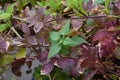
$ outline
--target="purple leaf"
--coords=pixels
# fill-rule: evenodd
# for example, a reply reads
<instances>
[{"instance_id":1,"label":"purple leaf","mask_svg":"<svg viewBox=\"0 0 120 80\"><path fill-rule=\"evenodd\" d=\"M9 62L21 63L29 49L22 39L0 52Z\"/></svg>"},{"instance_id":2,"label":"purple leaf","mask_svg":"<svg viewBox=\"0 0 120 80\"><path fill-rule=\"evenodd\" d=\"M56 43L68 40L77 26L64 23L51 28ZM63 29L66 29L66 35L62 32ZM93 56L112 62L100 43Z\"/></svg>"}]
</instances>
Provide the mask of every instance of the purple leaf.
<instances>
[{"instance_id":1,"label":"purple leaf","mask_svg":"<svg viewBox=\"0 0 120 80\"><path fill-rule=\"evenodd\" d=\"M95 75L98 70L94 70L93 72L88 73L88 75L87 75L82 79L85 80L89 80Z\"/></svg>"},{"instance_id":2,"label":"purple leaf","mask_svg":"<svg viewBox=\"0 0 120 80\"><path fill-rule=\"evenodd\" d=\"M76 61L74 66L71 68L70 73L73 77L78 77L79 75L80 66L79 61Z\"/></svg>"},{"instance_id":3,"label":"purple leaf","mask_svg":"<svg viewBox=\"0 0 120 80\"><path fill-rule=\"evenodd\" d=\"M90 45L86 43L84 43L80 45L81 50L83 54L90 55L91 51Z\"/></svg>"},{"instance_id":4,"label":"purple leaf","mask_svg":"<svg viewBox=\"0 0 120 80\"><path fill-rule=\"evenodd\" d=\"M56 65L61 68L68 68L66 67L70 66L74 65L74 59L67 57L59 57L61 58L57 58L57 60Z\"/></svg>"},{"instance_id":5,"label":"purple leaf","mask_svg":"<svg viewBox=\"0 0 120 80\"><path fill-rule=\"evenodd\" d=\"M54 64L55 60L52 60L48 62L42 66L41 71L41 75L46 75L50 73L53 69L54 68Z\"/></svg>"},{"instance_id":6,"label":"purple leaf","mask_svg":"<svg viewBox=\"0 0 120 80\"><path fill-rule=\"evenodd\" d=\"M56 17L56 19L62 19L63 18L61 14L57 14ZM62 20L56 20L57 25L58 24L62 24L63 23L64 24Z\"/></svg>"},{"instance_id":7,"label":"purple leaf","mask_svg":"<svg viewBox=\"0 0 120 80\"><path fill-rule=\"evenodd\" d=\"M74 30L77 31L79 30L77 29L80 29L82 25L84 20L82 19L80 20L72 20L72 25Z\"/></svg>"},{"instance_id":8,"label":"purple leaf","mask_svg":"<svg viewBox=\"0 0 120 80\"><path fill-rule=\"evenodd\" d=\"M49 14L48 15L44 17L44 22L47 22L52 20L52 16L53 15Z\"/></svg>"},{"instance_id":9,"label":"purple leaf","mask_svg":"<svg viewBox=\"0 0 120 80\"><path fill-rule=\"evenodd\" d=\"M9 42L4 40L0 39L0 52L6 52L7 51L10 44Z\"/></svg>"},{"instance_id":10,"label":"purple leaf","mask_svg":"<svg viewBox=\"0 0 120 80\"><path fill-rule=\"evenodd\" d=\"M36 35L38 36L35 38L37 38L37 42L41 45L45 44L45 40L44 36L40 35Z\"/></svg>"},{"instance_id":11,"label":"purple leaf","mask_svg":"<svg viewBox=\"0 0 120 80\"><path fill-rule=\"evenodd\" d=\"M32 18L34 18L36 14L34 10L29 10L27 13L28 16Z\"/></svg>"},{"instance_id":12,"label":"purple leaf","mask_svg":"<svg viewBox=\"0 0 120 80\"><path fill-rule=\"evenodd\" d=\"M60 29L62 25L60 24L56 24L52 26L54 28L52 29L59 30Z\"/></svg>"},{"instance_id":13,"label":"purple leaf","mask_svg":"<svg viewBox=\"0 0 120 80\"><path fill-rule=\"evenodd\" d=\"M89 0L88 2L83 4L83 8L88 12L92 10L91 9L95 6L93 4L93 0Z\"/></svg>"},{"instance_id":14,"label":"purple leaf","mask_svg":"<svg viewBox=\"0 0 120 80\"><path fill-rule=\"evenodd\" d=\"M119 21L115 20L113 21L109 21L105 23L105 28L109 31L113 31L117 30L118 22Z\"/></svg>"},{"instance_id":15,"label":"purple leaf","mask_svg":"<svg viewBox=\"0 0 120 80\"><path fill-rule=\"evenodd\" d=\"M48 52L47 51L39 53L38 60L39 58L39 61L43 63L47 61Z\"/></svg>"},{"instance_id":16,"label":"purple leaf","mask_svg":"<svg viewBox=\"0 0 120 80\"><path fill-rule=\"evenodd\" d=\"M38 12L39 14L37 15L43 16L44 14L45 9L46 11L46 7L40 7L42 8L38 8Z\"/></svg>"},{"instance_id":17,"label":"purple leaf","mask_svg":"<svg viewBox=\"0 0 120 80\"><path fill-rule=\"evenodd\" d=\"M37 41L35 37L36 36L29 36L27 39L29 44L32 45L37 45Z\"/></svg>"},{"instance_id":18,"label":"purple leaf","mask_svg":"<svg viewBox=\"0 0 120 80\"><path fill-rule=\"evenodd\" d=\"M22 30L28 37L30 35L30 31L29 27L25 24L23 22L22 26Z\"/></svg>"},{"instance_id":19,"label":"purple leaf","mask_svg":"<svg viewBox=\"0 0 120 80\"><path fill-rule=\"evenodd\" d=\"M34 28L33 28L35 32L36 33L40 31L44 25L42 22L37 22L34 24Z\"/></svg>"}]
</instances>

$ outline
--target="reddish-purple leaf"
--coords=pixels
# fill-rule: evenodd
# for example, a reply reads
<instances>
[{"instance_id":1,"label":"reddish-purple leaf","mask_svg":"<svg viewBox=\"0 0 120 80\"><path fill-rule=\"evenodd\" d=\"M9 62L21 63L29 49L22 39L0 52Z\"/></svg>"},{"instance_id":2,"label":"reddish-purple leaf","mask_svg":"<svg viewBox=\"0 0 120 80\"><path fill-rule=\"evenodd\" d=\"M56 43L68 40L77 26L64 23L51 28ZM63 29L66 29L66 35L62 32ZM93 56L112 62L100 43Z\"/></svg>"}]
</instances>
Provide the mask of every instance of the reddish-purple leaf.
<instances>
[{"instance_id":1,"label":"reddish-purple leaf","mask_svg":"<svg viewBox=\"0 0 120 80\"><path fill-rule=\"evenodd\" d=\"M0 39L0 52L6 52L7 51L10 44L9 42L4 40Z\"/></svg>"},{"instance_id":2,"label":"reddish-purple leaf","mask_svg":"<svg viewBox=\"0 0 120 80\"><path fill-rule=\"evenodd\" d=\"M111 27L117 27L117 20L113 20L115 21L109 21L105 23L105 25L107 28L108 29Z\"/></svg>"},{"instance_id":3,"label":"reddish-purple leaf","mask_svg":"<svg viewBox=\"0 0 120 80\"><path fill-rule=\"evenodd\" d=\"M19 77L22 75L22 74L19 68L12 67L11 69L13 74Z\"/></svg>"},{"instance_id":4,"label":"reddish-purple leaf","mask_svg":"<svg viewBox=\"0 0 120 80\"><path fill-rule=\"evenodd\" d=\"M47 61L48 52L46 51L44 52L39 53L38 60L39 58L40 62L42 62L43 63Z\"/></svg>"},{"instance_id":5,"label":"reddish-purple leaf","mask_svg":"<svg viewBox=\"0 0 120 80\"><path fill-rule=\"evenodd\" d=\"M115 42L113 41L115 41L113 37L111 36L104 38L102 41L98 43L99 51L99 55L102 57L109 57L113 55L113 51L115 50L116 46Z\"/></svg>"},{"instance_id":6,"label":"reddish-purple leaf","mask_svg":"<svg viewBox=\"0 0 120 80\"><path fill-rule=\"evenodd\" d=\"M61 58L57 58L57 60L56 65L61 68L66 68L70 66L74 65L74 59L67 57L59 57Z\"/></svg>"},{"instance_id":7,"label":"reddish-purple leaf","mask_svg":"<svg viewBox=\"0 0 120 80\"><path fill-rule=\"evenodd\" d=\"M88 58L84 59L81 63L80 66L82 69L95 68L96 59L95 61L95 59Z\"/></svg>"},{"instance_id":8,"label":"reddish-purple leaf","mask_svg":"<svg viewBox=\"0 0 120 80\"><path fill-rule=\"evenodd\" d=\"M11 63L12 67L18 68L22 66L25 62L26 58L22 58L15 60Z\"/></svg>"},{"instance_id":9,"label":"reddish-purple leaf","mask_svg":"<svg viewBox=\"0 0 120 80\"><path fill-rule=\"evenodd\" d=\"M86 43L84 43L80 45L81 50L83 54L85 54L90 55L91 51L90 45Z\"/></svg>"},{"instance_id":10,"label":"reddish-purple leaf","mask_svg":"<svg viewBox=\"0 0 120 80\"><path fill-rule=\"evenodd\" d=\"M41 69L41 75L46 75L50 73L53 69L54 68L54 64L55 60L52 60L48 62L43 65Z\"/></svg>"},{"instance_id":11,"label":"reddish-purple leaf","mask_svg":"<svg viewBox=\"0 0 120 80\"><path fill-rule=\"evenodd\" d=\"M101 41L105 38L105 37L110 36L107 31L108 30L103 29L98 31L97 31L93 37L92 42Z\"/></svg>"},{"instance_id":12,"label":"reddish-purple leaf","mask_svg":"<svg viewBox=\"0 0 120 80\"><path fill-rule=\"evenodd\" d=\"M87 74L83 79L84 80L89 80L95 75L98 70L95 70L89 73L88 72L88 76Z\"/></svg>"}]
</instances>

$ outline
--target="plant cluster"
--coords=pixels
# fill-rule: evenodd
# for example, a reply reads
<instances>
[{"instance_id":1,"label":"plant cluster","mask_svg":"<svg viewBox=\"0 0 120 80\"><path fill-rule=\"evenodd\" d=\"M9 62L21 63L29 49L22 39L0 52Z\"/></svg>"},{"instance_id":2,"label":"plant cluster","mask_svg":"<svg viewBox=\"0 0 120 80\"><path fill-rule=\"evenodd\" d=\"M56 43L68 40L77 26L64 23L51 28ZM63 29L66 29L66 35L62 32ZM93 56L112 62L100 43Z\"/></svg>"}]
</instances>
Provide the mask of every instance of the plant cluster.
<instances>
[{"instance_id":1,"label":"plant cluster","mask_svg":"<svg viewBox=\"0 0 120 80\"><path fill-rule=\"evenodd\" d=\"M25 63L30 70L33 60L39 60L40 64L34 71L33 76L33 80L81 80L79 79L87 80L91 80L89 79L95 80L99 79L104 80L117 80L120 76L120 62L119 64L120 58L120 1L118 0L60 0L21 0L15 1L7 3L3 5L0 11L0 67L1 71L0 72L2 75L3 70L10 67L13 73L17 76L23 75L20 69ZM29 70L27 73L31 72Z\"/></svg>"}]
</instances>

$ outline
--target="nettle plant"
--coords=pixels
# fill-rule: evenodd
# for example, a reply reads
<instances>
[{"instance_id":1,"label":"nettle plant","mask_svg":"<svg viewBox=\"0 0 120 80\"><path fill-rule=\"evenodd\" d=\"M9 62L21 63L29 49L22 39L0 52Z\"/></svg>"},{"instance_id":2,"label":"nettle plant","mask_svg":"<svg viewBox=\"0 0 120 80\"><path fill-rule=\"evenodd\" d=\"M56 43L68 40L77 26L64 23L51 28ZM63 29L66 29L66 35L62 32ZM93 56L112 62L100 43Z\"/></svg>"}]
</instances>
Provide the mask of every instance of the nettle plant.
<instances>
[{"instance_id":1,"label":"nettle plant","mask_svg":"<svg viewBox=\"0 0 120 80\"><path fill-rule=\"evenodd\" d=\"M61 9L57 9L53 6L54 0L50 0L51 3L47 4L48 3L42 0L42 2L37 2L38 6L36 5L31 8L27 5L22 11L18 11L19 15L13 12L6 11L14 7L13 5L5 10L6 12L1 13L0 16L1 23L0 28L1 35L0 42L0 64L2 69L7 65L11 66L12 71L17 77L22 75L20 69L25 63L30 69L32 65L32 61L36 60L36 59L40 61L40 65L34 70L33 77L36 80L76 80L80 79L87 80L93 79L93 80L97 79L101 79L110 80L110 79L117 80L120 76L120 63L119 65L120 57L120 5L120 1L105 0L84 0L86 1L78 0L67 0L65 1L59 0L60 4L56 4L57 8L62 7ZM9 18L6 19L7 16L3 17L5 14L9 14ZM9 22L9 27L3 27L3 24L7 25ZM27 71L28 73L31 71ZM57 11L62 10L64 11ZM35 55L30 55L33 54Z\"/></svg>"}]
</instances>

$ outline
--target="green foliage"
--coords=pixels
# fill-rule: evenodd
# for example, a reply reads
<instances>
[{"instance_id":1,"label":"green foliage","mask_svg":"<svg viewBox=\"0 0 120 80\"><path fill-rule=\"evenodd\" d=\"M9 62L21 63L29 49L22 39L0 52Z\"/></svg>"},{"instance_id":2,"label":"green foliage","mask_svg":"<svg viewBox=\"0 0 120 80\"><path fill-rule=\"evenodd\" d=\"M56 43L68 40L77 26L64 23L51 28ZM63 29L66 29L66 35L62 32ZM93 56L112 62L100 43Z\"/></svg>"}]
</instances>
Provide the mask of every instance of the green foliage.
<instances>
[{"instance_id":1,"label":"green foliage","mask_svg":"<svg viewBox=\"0 0 120 80\"><path fill-rule=\"evenodd\" d=\"M66 0L67 6L73 9L74 12L79 16L83 16L83 13L85 16L86 12L82 6L83 3L81 3L85 1L82 0Z\"/></svg>"},{"instance_id":2,"label":"green foliage","mask_svg":"<svg viewBox=\"0 0 120 80\"><path fill-rule=\"evenodd\" d=\"M1 14L0 15L0 20L3 19L9 19L11 15L10 13L3 13Z\"/></svg>"},{"instance_id":3,"label":"green foliage","mask_svg":"<svg viewBox=\"0 0 120 80\"><path fill-rule=\"evenodd\" d=\"M60 52L61 47L57 42L53 42L50 47L50 50L48 55L48 59L49 59L55 55L56 54L58 54L59 50Z\"/></svg>"},{"instance_id":4,"label":"green foliage","mask_svg":"<svg viewBox=\"0 0 120 80\"><path fill-rule=\"evenodd\" d=\"M69 19L60 31L60 33L64 36L69 34L70 30L70 21Z\"/></svg>"},{"instance_id":5,"label":"green foliage","mask_svg":"<svg viewBox=\"0 0 120 80\"><path fill-rule=\"evenodd\" d=\"M50 38L54 41L58 41L60 39L61 35L59 32L53 32L55 31L51 32L50 33Z\"/></svg>"},{"instance_id":6,"label":"green foliage","mask_svg":"<svg viewBox=\"0 0 120 80\"><path fill-rule=\"evenodd\" d=\"M94 25L94 21L90 19L86 20L86 25L89 26L93 26Z\"/></svg>"},{"instance_id":7,"label":"green foliage","mask_svg":"<svg viewBox=\"0 0 120 80\"><path fill-rule=\"evenodd\" d=\"M0 32L1 32L7 29L9 26L8 24L1 24L0 27Z\"/></svg>"},{"instance_id":8,"label":"green foliage","mask_svg":"<svg viewBox=\"0 0 120 80\"><path fill-rule=\"evenodd\" d=\"M8 8L7 6L6 13L8 13L13 14L11 13L15 10L14 9L15 4L11 4Z\"/></svg>"},{"instance_id":9,"label":"green foliage","mask_svg":"<svg viewBox=\"0 0 120 80\"><path fill-rule=\"evenodd\" d=\"M48 2L48 6L50 6L53 11L57 11L58 10L60 5L61 5L61 1L63 0L49 0Z\"/></svg>"},{"instance_id":10,"label":"green foliage","mask_svg":"<svg viewBox=\"0 0 120 80\"><path fill-rule=\"evenodd\" d=\"M108 7L110 0L105 0L105 8L104 10L108 15L109 11Z\"/></svg>"},{"instance_id":11,"label":"green foliage","mask_svg":"<svg viewBox=\"0 0 120 80\"><path fill-rule=\"evenodd\" d=\"M40 71L41 67L39 64L38 67L35 68L33 74L33 76L34 80L48 80L50 79L46 76L41 75Z\"/></svg>"},{"instance_id":12,"label":"green foliage","mask_svg":"<svg viewBox=\"0 0 120 80\"><path fill-rule=\"evenodd\" d=\"M12 22L10 20L13 10L14 12L13 6L14 8L15 4L12 4L6 8L6 11L0 14L0 20L4 20L5 22L5 23L0 25L0 32L1 32L7 29L8 27L9 29L10 23L7 22Z\"/></svg>"},{"instance_id":13,"label":"green foliage","mask_svg":"<svg viewBox=\"0 0 120 80\"><path fill-rule=\"evenodd\" d=\"M0 58L0 65L3 65L8 64L13 61L14 57L13 55L4 55L4 56Z\"/></svg>"},{"instance_id":14,"label":"green foliage","mask_svg":"<svg viewBox=\"0 0 120 80\"><path fill-rule=\"evenodd\" d=\"M103 3L105 1L103 0L94 0L94 4L98 5L99 4ZM106 0L106 1L107 1L108 0Z\"/></svg>"},{"instance_id":15,"label":"green foliage","mask_svg":"<svg viewBox=\"0 0 120 80\"><path fill-rule=\"evenodd\" d=\"M25 58L26 56L26 49L24 48L20 48L16 54L16 59Z\"/></svg>"},{"instance_id":16,"label":"green foliage","mask_svg":"<svg viewBox=\"0 0 120 80\"><path fill-rule=\"evenodd\" d=\"M84 39L80 37L74 36L70 38L68 37L66 37L63 43L63 45L76 46L82 43L86 43L87 41Z\"/></svg>"},{"instance_id":17,"label":"green foliage","mask_svg":"<svg viewBox=\"0 0 120 80\"><path fill-rule=\"evenodd\" d=\"M70 21L69 19L59 32L54 32L56 31L50 32L50 40L51 44L50 49L48 56L48 60L49 59L54 56L54 55L59 53L63 55L67 55L69 51L69 48L75 46L79 45L80 44L88 42L87 41L81 37L76 36L70 37L72 38L66 36L70 33Z\"/></svg>"},{"instance_id":18,"label":"green foliage","mask_svg":"<svg viewBox=\"0 0 120 80\"><path fill-rule=\"evenodd\" d=\"M38 6L43 7L44 6L48 6L48 2L44 0L40 0L42 1L38 1L36 2Z\"/></svg>"}]
</instances>

